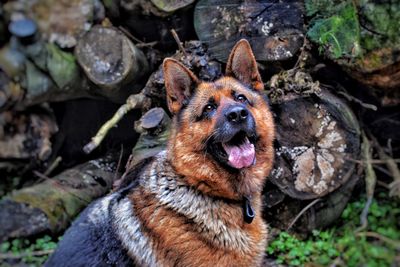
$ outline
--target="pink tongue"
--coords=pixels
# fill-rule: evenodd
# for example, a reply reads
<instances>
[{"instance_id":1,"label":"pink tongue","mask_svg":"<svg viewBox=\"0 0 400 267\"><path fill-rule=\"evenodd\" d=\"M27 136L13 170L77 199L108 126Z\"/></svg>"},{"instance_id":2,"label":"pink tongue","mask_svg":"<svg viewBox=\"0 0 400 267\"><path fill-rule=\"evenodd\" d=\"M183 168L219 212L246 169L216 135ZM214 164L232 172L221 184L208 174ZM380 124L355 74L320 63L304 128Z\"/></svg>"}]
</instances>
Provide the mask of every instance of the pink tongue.
<instances>
[{"instance_id":1,"label":"pink tongue","mask_svg":"<svg viewBox=\"0 0 400 267\"><path fill-rule=\"evenodd\" d=\"M231 166L235 168L239 169L251 166L254 163L255 159L255 152L254 145L250 143L248 139L246 138L245 142L242 144L238 146L233 146L223 143L223 147L228 155L229 156L228 161Z\"/></svg>"}]
</instances>

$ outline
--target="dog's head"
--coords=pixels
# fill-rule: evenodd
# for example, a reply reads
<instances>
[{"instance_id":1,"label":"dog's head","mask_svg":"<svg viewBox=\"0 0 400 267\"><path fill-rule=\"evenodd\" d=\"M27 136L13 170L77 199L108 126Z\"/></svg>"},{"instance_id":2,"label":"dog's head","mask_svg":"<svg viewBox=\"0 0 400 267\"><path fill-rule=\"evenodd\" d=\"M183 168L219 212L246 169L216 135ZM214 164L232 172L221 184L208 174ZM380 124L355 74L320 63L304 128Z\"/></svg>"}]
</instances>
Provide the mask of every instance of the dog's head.
<instances>
[{"instance_id":1,"label":"dog's head","mask_svg":"<svg viewBox=\"0 0 400 267\"><path fill-rule=\"evenodd\" d=\"M239 198L261 190L262 185L272 166L273 154L272 142L274 137L274 127L271 113L262 93L263 85L251 47L246 40L241 40L234 47L229 57L226 70L226 76L219 79L214 82L202 82L186 67L173 59L166 58L163 65L168 105L171 113L175 115L175 122L169 144L169 158L176 171L186 177L191 185L211 194L224 197Z\"/></svg>"}]
</instances>

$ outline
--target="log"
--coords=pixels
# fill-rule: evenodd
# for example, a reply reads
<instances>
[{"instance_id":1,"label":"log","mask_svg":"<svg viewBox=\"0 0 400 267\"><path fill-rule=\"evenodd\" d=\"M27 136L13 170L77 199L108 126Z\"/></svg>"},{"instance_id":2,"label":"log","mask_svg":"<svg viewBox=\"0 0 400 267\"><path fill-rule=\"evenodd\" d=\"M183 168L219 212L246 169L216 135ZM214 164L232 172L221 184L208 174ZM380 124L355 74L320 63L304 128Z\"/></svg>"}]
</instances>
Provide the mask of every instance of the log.
<instances>
[{"instance_id":1,"label":"log","mask_svg":"<svg viewBox=\"0 0 400 267\"><path fill-rule=\"evenodd\" d=\"M100 4L95 1L88 0L64 1L43 0L35 1L17 0L19 1L10 1L4 4L5 13L9 17L13 17L17 13L21 14L21 12L36 22L40 32L42 33L43 40L47 42L54 43L63 48L73 48L76 44L81 34L89 30L94 18L98 17L98 9L94 8Z\"/></svg>"},{"instance_id":2,"label":"log","mask_svg":"<svg viewBox=\"0 0 400 267\"><path fill-rule=\"evenodd\" d=\"M151 0L152 3L160 10L164 12L173 12L177 10L187 6L193 3L195 1L193 0L168 0L170 1L162 0Z\"/></svg>"},{"instance_id":3,"label":"log","mask_svg":"<svg viewBox=\"0 0 400 267\"><path fill-rule=\"evenodd\" d=\"M88 154L92 152L95 148L99 146L103 139L111 128L115 126L130 110L139 108L144 113L154 106L159 106L164 107L167 111L166 97L162 67L161 64L158 69L151 74L145 86L139 94L134 94L128 97L126 103L115 113L113 117L106 122L103 125L89 143L84 146L83 150ZM216 79L221 76L221 64L211 58L208 53L205 45L198 41L185 42L184 50L176 52L172 57L179 60L189 68L197 73L199 78L206 81L211 81Z\"/></svg>"},{"instance_id":4,"label":"log","mask_svg":"<svg viewBox=\"0 0 400 267\"><path fill-rule=\"evenodd\" d=\"M89 79L97 86L103 88L102 92L109 97L115 96L116 92L124 90L127 91L123 95L124 101L128 95L132 93L137 93L142 87L140 80L145 77L148 72L148 63L146 58L142 51L137 48L124 34L115 28L111 27L105 27L96 25L80 39L75 49L75 54L78 62Z\"/></svg>"},{"instance_id":5,"label":"log","mask_svg":"<svg viewBox=\"0 0 400 267\"><path fill-rule=\"evenodd\" d=\"M102 158L88 162L67 170L50 179L40 175L45 181L41 183L15 191L0 202L0 242L12 238L29 237L33 235L42 234L49 231L57 233L67 228L78 213L91 202L95 199L107 193L110 189L112 185L116 170L115 156L108 155Z\"/></svg>"},{"instance_id":6,"label":"log","mask_svg":"<svg viewBox=\"0 0 400 267\"><path fill-rule=\"evenodd\" d=\"M360 131L358 122L348 105L312 79L310 75L302 70L294 69L272 77L270 82L271 90L269 94L276 123L275 163L263 192L265 206L264 217L270 222L272 226L284 230L293 230L303 233L308 233L315 229L324 228L339 218L349 199L352 191L359 177L356 171L356 161L360 156Z\"/></svg>"},{"instance_id":7,"label":"log","mask_svg":"<svg viewBox=\"0 0 400 267\"><path fill-rule=\"evenodd\" d=\"M45 161L50 155L52 151L51 138L58 130L58 128L54 118L48 110L36 108L37 109L28 110L20 112L16 111L5 111L0 114L0 159L14 159L23 160L33 159L41 161Z\"/></svg>"},{"instance_id":8,"label":"log","mask_svg":"<svg viewBox=\"0 0 400 267\"><path fill-rule=\"evenodd\" d=\"M132 176L126 176L131 171L147 160L149 160L157 154L166 148L171 124L171 120L163 108L153 108L144 114L135 124L135 130L141 134L136 144L132 150L132 152L126 165L126 171L123 176L114 183L114 190L128 186L131 182Z\"/></svg>"},{"instance_id":9,"label":"log","mask_svg":"<svg viewBox=\"0 0 400 267\"><path fill-rule=\"evenodd\" d=\"M395 95L398 104L400 95L397 89L400 85L400 49L399 45L400 39L398 32L400 13L400 4L390 2L369 0L360 2L348 1L343 1L338 5L332 5L332 1L323 1L318 5L313 4L313 0L306 0L307 13L311 19L310 27L308 31L311 40L318 44L320 51L329 58L333 60L339 65L351 76L363 84L384 90L387 95Z\"/></svg>"},{"instance_id":10,"label":"log","mask_svg":"<svg viewBox=\"0 0 400 267\"><path fill-rule=\"evenodd\" d=\"M142 88L144 84L143 78L147 75L147 61L143 53L132 44L125 35L113 28L104 28L105 34L95 33L103 27L97 26L90 32L95 32L93 35L89 33L80 39L76 52L77 58L71 53L62 50L56 45L44 42L39 39L31 39L28 43L26 37L22 38L21 33L15 30L17 36L13 36L9 45L0 50L0 62L5 73L15 81L18 81L19 87L25 89L18 92L18 97L14 93L12 98L8 98L8 107L13 102L21 108L49 101L53 102L85 97L96 98L105 98L118 103L123 103L128 95ZM115 44L116 40L120 40L120 47ZM81 64L85 73L81 71L78 63ZM96 44L95 48L90 44Z\"/></svg>"},{"instance_id":11,"label":"log","mask_svg":"<svg viewBox=\"0 0 400 267\"><path fill-rule=\"evenodd\" d=\"M115 25L120 25L125 28L140 42L149 43L156 42L155 48L165 51L170 51L176 48L176 43L170 32L171 29L175 29L179 36L183 40L192 40L197 39L194 34L193 25L193 7L189 5L189 1L145 1L141 0L137 1L122 0L118 1L103 1L107 12L108 16ZM162 2L168 4L161 7ZM171 10L169 11L162 11L164 10ZM161 8L157 7L158 4Z\"/></svg>"},{"instance_id":12,"label":"log","mask_svg":"<svg viewBox=\"0 0 400 267\"><path fill-rule=\"evenodd\" d=\"M141 134L135 146L132 151L132 157L127 167L127 171L143 160L154 156L158 153L166 148L167 141L168 139L171 120L165 111L161 108L153 108L147 112L142 116L140 120L135 123L135 130Z\"/></svg>"},{"instance_id":13,"label":"log","mask_svg":"<svg viewBox=\"0 0 400 267\"><path fill-rule=\"evenodd\" d=\"M330 193L323 197L312 200L302 200L296 199L284 194L280 189L270 182L266 184L265 189L263 193L265 206L263 216L269 223L273 227L282 230L288 230L306 234L318 229L323 229L335 222L341 215L351 197L354 188L359 178L358 174L353 174L350 179L334 192Z\"/></svg>"},{"instance_id":14,"label":"log","mask_svg":"<svg viewBox=\"0 0 400 267\"><path fill-rule=\"evenodd\" d=\"M194 15L194 26L199 39L209 45L209 49L218 60L226 62L232 48L239 39L246 38L250 43L256 58L261 61L278 61L290 59L297 53L303 43L303 21L304 9L302 1L272 1L268 0L258 1L238 1L216 0L201 0L196 5Z\"/></svg>"},{"instance_id":15,"label":"log","mask_svg":"<svg viewBox=\"0 0 400 267\"><path fill-rule=\"evenodd\" d=\"M271 93L272 108L275 115L277 137L276 142L276 155L274 168L270 176L270 181L276 185L286 194L300 200L320 198L337 189L347 182L353 173L355 168L354 160L358 159L360 151L360 132L358 123L350 108L341 100L325 89L321 88L318 83L314 83L309 75L301 71L292 70L272 78Z\"/></svg>"}]
</instances>

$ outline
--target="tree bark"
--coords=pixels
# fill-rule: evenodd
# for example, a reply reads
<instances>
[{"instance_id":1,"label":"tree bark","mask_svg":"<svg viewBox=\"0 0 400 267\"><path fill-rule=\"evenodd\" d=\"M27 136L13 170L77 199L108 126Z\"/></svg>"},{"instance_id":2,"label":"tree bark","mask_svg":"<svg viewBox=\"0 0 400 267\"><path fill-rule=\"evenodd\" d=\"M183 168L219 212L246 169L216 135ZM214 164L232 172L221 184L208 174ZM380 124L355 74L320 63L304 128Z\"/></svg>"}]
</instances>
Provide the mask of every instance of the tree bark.
<instances>
[{"instance_id":1,"label":"tree bark","mask_svg":"<svg viewBox=\"0 0 400 267\"><path fill-rule=\"evenodd\" d=\"M12 238L28 237L37 234L43 233L47 231L58 232L64 230L84 207L97 198L105 194L111 189L116 170L115 157L110 155L103 158L92 160L88 162L67 170L57 175L53 179L42 177L45 181L35 185L21 189L4 198L0 203L0 242L7 239Z\"/></svg>"},{"instance_id":2,"label":"tree bark","mask_svg":"<svg viewBox=\"0 0 400 267\"><path fill-rule=\"evenodd\" d=\"M196 32L200 40L203 41L209 45L209 49L218 60L226 62L232 48L239 39L246 38L250 43L256 58L261 61L277 61L290 59L295 55L303 43L303 21L304 9L302 1L234 1L220 0L216 1L206 0L201 0L196 4L194 16L194 23Z\"/></svg>"}]
</instances>

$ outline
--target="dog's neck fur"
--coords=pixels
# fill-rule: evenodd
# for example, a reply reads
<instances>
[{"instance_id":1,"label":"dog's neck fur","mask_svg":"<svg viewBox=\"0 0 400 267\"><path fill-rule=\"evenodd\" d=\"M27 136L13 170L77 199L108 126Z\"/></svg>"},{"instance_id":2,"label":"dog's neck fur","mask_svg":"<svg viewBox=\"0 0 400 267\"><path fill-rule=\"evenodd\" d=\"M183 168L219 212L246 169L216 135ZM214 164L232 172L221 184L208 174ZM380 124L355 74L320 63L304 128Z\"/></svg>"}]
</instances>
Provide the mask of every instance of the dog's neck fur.
<instances>
[{"instance_id":1,"label":"dog's neck fur","mask_svg":"<svg viewBox=\"0 0 400 267\"><path fill-rule=\"evenodd\" d=\"M238 249L245 252L250 248L249 243L252 242L251 238L242 231L241 227L232 223L225 218L232 218L224 214L225 210L230 210L235 209L237 217L242 217L242 203L237 201L230 201L227 199L216 198L205 194L187 184L186 179L178 174L171 176L171 173L176 173L167 158L165 150L157 156L156 160L152 162L142 179L143 185L153 193L160 203L191 220L198 225L202 235L216 245L225 249ZM260 209L260 204L257 198L253 201L258 213ZM230 231L226 231L226 225L230 225ZM228 208L222 208L225 206L231 206Z\"/></svg>"}]
</instances>

